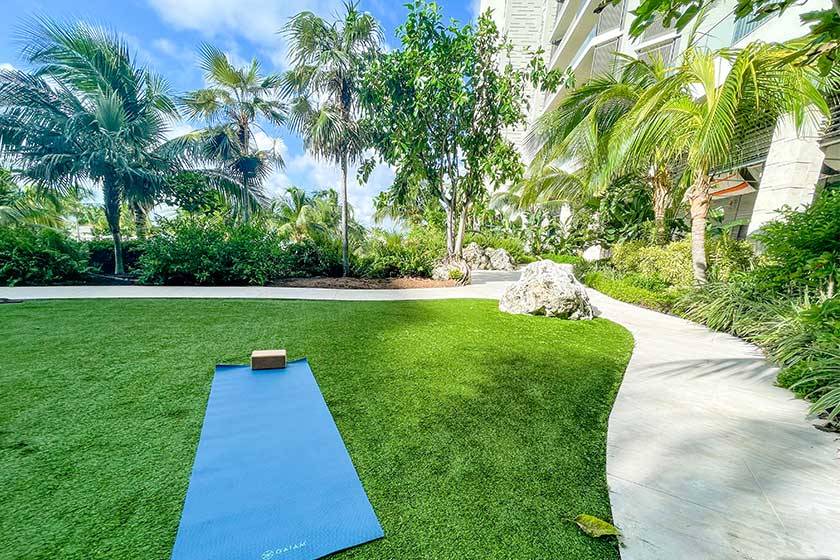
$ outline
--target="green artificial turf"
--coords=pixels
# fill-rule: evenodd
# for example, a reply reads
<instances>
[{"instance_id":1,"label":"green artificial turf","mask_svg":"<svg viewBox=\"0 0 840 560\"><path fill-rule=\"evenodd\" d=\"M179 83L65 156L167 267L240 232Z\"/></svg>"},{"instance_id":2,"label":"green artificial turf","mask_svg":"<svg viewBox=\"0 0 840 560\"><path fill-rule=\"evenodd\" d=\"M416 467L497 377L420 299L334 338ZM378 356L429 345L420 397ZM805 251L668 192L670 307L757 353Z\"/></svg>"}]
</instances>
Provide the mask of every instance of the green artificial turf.
<instances>
[{"instance_id":1,"label":"green artificial turf","mask_svg":"<svg viewBox=\"0 0 840 560\"><path fill-rule=\"evenodd\" d=\"M582 512L610 519L605 473L606 421L633 343L626 330L605 320L575 322L499 313L494 301L356 302L154 300L30 302L0 308L0 559L167 559L173 544L215 363L245 363L252 348L287 347L292 358L307 356L383 527L386 538L336 555L342 559L617 559L616 542L585 537L570 520Z\"/></svg>"}]
</instances>

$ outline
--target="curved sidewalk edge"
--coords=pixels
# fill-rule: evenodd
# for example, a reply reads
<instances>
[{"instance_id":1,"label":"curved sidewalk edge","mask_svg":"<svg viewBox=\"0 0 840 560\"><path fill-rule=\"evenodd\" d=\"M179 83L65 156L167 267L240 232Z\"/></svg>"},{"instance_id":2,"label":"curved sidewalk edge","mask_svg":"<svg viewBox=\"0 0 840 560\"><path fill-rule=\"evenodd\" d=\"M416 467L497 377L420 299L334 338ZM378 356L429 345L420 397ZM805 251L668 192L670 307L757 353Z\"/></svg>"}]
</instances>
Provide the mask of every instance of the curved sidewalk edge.
<instances>
[{"instance_id":1,"label":"curved sidewalk edge","mask_svg":"<svg viewBox=\"0 0 840 560\"><path fill-rule=\"evenodd\" d=\"M802 560L840 559L840 460L838 435L817 431L807 419L807 404L787 390L774 386L777 369L768 363L758 348L733 336L718 333L688 321L620 302L590 289L591 300L604 317L624 325L635 337L635 347L609 420L607 470L614 520L624 534L621 552L623 560L702 559Z\"/></svg>"}]
</instances>

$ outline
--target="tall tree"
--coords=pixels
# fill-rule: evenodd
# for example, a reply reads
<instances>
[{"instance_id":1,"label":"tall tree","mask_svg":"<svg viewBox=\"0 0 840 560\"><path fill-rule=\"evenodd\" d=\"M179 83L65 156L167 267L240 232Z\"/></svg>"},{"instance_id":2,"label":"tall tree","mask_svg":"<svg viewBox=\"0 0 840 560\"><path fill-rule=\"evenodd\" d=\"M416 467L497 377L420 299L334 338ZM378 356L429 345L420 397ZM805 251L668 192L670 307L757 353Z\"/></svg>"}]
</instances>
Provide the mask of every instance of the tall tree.
<instances>
[{"instance_id":1,"label":"tall tree","mask_svg":"<svg viewBox=\"0 0 840 560\"><path fill-rule=\"evenodd\" d=\"M120 210L128 185L140 181L152 183L164 180L159 170L167 166L153 151L164 143L168 120L177 117L177 111L162 77L136 65L125 42L113 33L81 23L67 25L40 18L24 29L25 44L22 55L35 68L32 74L16 71L0 71L0 156L7 157L19 176L43 190L64 194L80 183L90 181L102 189L104 209L114 244L116 274L124 273L120 224Z\"/></svg>"},{"instance_id":2,"label":"tall tree","mask_svg":"<svg viewBox=\"0 0 840 560\"><path fill-rule=\"evenodd\" d=\"M676 156L673 142L664 142L644 152L628 150L639 134L639 124L627 117L646 90L665 78L667 70L663 60L642 61L627 57L618 72L597 76L571 91L555 110L545 114L538 122L529 138L530 142L539 146L526 178L519 187L521 205L562 201L579 205L594 196L601 196L612 184L621 184L634 176L646 182L650 190L654 209L654 238L658 243L666 240L666 215L676 185L670 169Z\"/></svg>"},{"instance_id":3,"label":"tall tree","mask_svg":"<svg viewBox=\"0 0 840 560\"><path fill-rule=\"evenodd\" d=\"M356 1L344 3L344 12L338 21L329 22L311 12L302 12L290 19L283 32L289 42L289 58L293 68L285 74L285 89L295 98L292 104L292 124L303 137L306 147L316 156L339 164L342 173L341 202L342 256L344 276L349 273L349 248L348 229L349 217L347 187L349 165L359 161L370 144L360 124L362 109L359 100L359 77L364 65L379 54L382 40L382 32L378 23L370 14L359 11Z\"/></svg>"},{"instance_id":4,"label":"tall tree","mask_svg":"<svg viewBox=\"0 0 840 560\"><path fill-rule=\"evenodd\" d=\"M205 120L209 126L193 138L200 143L199 156L205 160L218 163L226 176L233 178L240 186L239 212L246 222L252 210L264 200L262 185L274 168L283 166L282 158L275 149L261 149L256 142L255 131L260 129L256 119L261 118L274 125L285 124L288 110L280 95L281 76L276 74L263 74L259 62L255 59L242 68L236 68L222 51L209 44L203 44L200 49L200 63L207 87L187 93L181 101L187 117Z\"/></svg>"},{"instance_id":5,"label":"tall tree","mask_svg":"<svg viewBox=\"0 0 840 560\"><path fill-rule=\"evenodd\" d=\"M460 260L465 225L474 205L492 189L519 178L523 166L514 147L502 134L505 129L524 123L526 105L524 91L527 82L550 81L537 53L527 69L515 70L509 59L511 45L501 38L489 12L481 16L475 25L444 24L439 5L423 0L407 4L409 12L406 21L396 32L401 46L376 60L366 73L363 97L368 109L368 126L374 133L374 142L380 158L396 168L396 178L388 196L380 198L380 202L392 201L398 205L436 200L446 213L446 246L449 259Z\"/></svg>"},{"instance_id":6,"label":"tall tree","mask_svg":"<svg viewBox=\"0 0 840 560\"><path fill-rule=\"evenodd\" d=\"M687 195L691 219L692 261L696 282L703 283L706 279L705 236L713 176L729 164L739 125L751 113L760 113L772 124L780 115L791 114L799 125L810 115L809 108L813 107L828 115L827 104L815 85L815 76L809 68L784 63L789 50L761 44L753 44L741 50L726 49L714 51L694 46L687 49L680 64L668 78L650 87L634 108L634 117L639 131L630 153L645 154L668 142L683 155L691 183ZM731 68L724 76L722 61Z\"/></svg>"}]
</instances>

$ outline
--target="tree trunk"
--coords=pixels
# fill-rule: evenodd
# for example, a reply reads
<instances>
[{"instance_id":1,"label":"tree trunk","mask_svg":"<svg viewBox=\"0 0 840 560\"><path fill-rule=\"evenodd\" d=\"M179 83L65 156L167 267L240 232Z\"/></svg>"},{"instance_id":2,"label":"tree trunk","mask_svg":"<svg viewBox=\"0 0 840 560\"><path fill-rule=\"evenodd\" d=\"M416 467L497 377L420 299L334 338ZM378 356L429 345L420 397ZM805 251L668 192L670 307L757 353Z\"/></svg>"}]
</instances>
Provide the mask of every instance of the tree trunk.
<instances>
[{"instance_id":1,"label":"tree trunk","mask_svg":"<svg viewBox=\"0 0 840 560\"><path fill-rule=\"evenodd\" d=\"M654 215L654 242L657 244L665 244L667 241L667 233L665 221L665 216L668 197L670 186L670 182L666 172L660 170L654 173L651 181L653 190L652 194Z\"/></svg>"},{"instance_id":2,"label":"tree trunk","mask_svg":"<svg viewBox=\"0 0 840 560\"><path fill-rule=\"evenodd\" d=\"M446 217L446 243L447 257L453 257L455 249L455 239L454 232L455 228L454 221L454 213L451 202L448 200L443 200Z\"/></svg>"},{"instance_id":3,"label":"tree trunk","mask_svg":"<svg viewBox=\"0 0 840 560\"><path fill-rule=\"evenodd\" d=\"M464 241L466 223L466 219L468 212L468 207L465 207L461 212L458 223L458 227L457 236L455 240L453 253L458 259L462 258L463 241Z\"/></svg>"},{"instance_id":4,"label":"tree trunk","mask_svg":"<svg viewBox=\"0 0 840 560\"><path fill-rule=\"evenodd\" d=\"M133 217L134 217L135 232L138 239L146 239L148 232L147 210L139 203L133 203L132 206Z\"/></svg>"},{"instance_id":5,"label":"tree trunk","mask_svg":"<svg viewBox=\"0 0 840 560\"><path fill-rule=\"evenodd\" d=\"M690 206L691 226L691 248L692 264L695 281L699 284L704 284L707 279L707 266L705 246L705 237L707 221L707 217L711 199L710 190L710 178L705 172L698 175L688 197Z\"/></svg>"},{"instance_id":6,"label":"tree trunk","mask_svg":"<svg viewBox=\"0 0 840 560\"><path fill-rule=\"evenodd\" d=\"M103 189L104 209L106 218L113 241L114 249L115 274L120 275L124 274L124 270L122 244L120 226L120 199L119 192L112 179L106 178L103 183Z\"/></svg>"},{"instance_id":7,"label":"tree trunk","mask_svg":"<svg viewBox=\"0 0 840 560\"><path fill-rule=\"evenodd\" d=\"M342 181L341 214L342 257L343 276L348 276L349 272L349 246L348 223L348 200L347 183L348 165L346 153L341 159Z\"/></svg>"},{"instance_id":8,"label":"tree trunk","mask_svg":"<svg viewBox=\"0 0 840 560\"><path fill-rule=\"evenodd\" d=\"M243 190L242 194L243 214L243 219L246 224L250 221L250 213L248 193L248 177L246 171L243 175Z\"/></svg>"}]
</instances>

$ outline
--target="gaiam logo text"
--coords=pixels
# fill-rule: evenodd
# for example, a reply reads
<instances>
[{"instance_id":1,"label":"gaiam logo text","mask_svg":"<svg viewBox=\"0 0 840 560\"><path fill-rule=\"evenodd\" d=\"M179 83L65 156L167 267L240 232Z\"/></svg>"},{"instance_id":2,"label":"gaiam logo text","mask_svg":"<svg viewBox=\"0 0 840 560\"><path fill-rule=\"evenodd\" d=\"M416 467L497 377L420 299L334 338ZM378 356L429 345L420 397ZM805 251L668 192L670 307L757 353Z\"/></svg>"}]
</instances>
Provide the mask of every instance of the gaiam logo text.
<instances>
[{"instance_id":1,"label":"gaiam logo text","mask_svg":"<svg viewBox=\"0 0 840 560\"><path fill-rule=\"evenodd\" d=\"M282 546L275 549L271 549L267 550L260 555L261 560L270 560L286 553L303 548L307 545L306 541L302 541L302 542L290 545Z\"/></svg>"}]
</instances>

